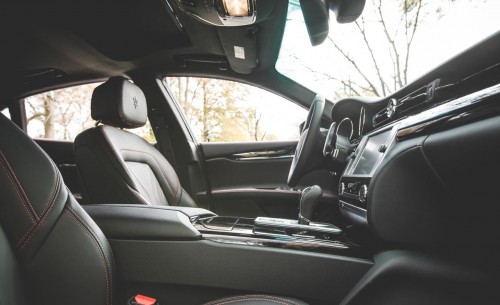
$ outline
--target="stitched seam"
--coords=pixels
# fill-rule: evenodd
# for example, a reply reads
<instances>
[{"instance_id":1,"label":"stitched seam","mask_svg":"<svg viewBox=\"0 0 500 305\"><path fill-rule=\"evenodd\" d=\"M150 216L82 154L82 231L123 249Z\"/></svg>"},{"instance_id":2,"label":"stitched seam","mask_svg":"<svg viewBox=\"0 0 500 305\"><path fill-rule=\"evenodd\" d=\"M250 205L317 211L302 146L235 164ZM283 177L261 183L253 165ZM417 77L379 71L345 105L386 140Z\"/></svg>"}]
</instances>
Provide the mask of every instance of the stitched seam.
<instances>
[{"instance_id":1,"label":"stitched seam","mask_svg":"<svg viewBox=\"0 0 500 305\"><path fill-rule=\"evenodd\" d=\"M100 126L98 127L101 132L101 133L104 137L105 140L110 149L113 153L117 159L119 163L120 163L127 174L127 175L131 176L131 174L126 166L122 160L118 153L113 147L109 139L104 130L104 126Z\"/></svg>"},{"instance_id":2,"label":"stitched seam","mask_svg":"<svg viewBox=\"0 0 500 305\"><path fill-rule=\"evenodd\" d=\"M172 184L171 186L169 182L169 181L166 177L164 172L163 172L162 168L156 158L151 154L147 152L143 151L134 150L130 149L119 149L122 151L130 151L142 153L149 155L154 161L159 169L161 174L165 180L166 184L170 191L174 196L172 200L175 201L176 198L179 192L179 189L174 193ZM180 182L179 185L180 187Z\"/></svg>"},{"instance_id":3,"label":"stitched seam","mask_svg":"<svg viewBox=\"0 0 500 305\"><path fill-rule=\"evenodd\" d=\"M102 154L99 154L94 148L94 146L86 144L81 144L75 149L75 153L82 147L90 149L95 156L95 160L97 160L104 168L105 173L109 174L111 172L106 168L105 168L104 164L107 164L107 160L102 159ZM122 190L125 190L120 186L124 185L127 187L127 191L135 191L126 183L121 184L116 182L115 180L111 179L111 183L114 188L120 195L121 200L127 200L127 195L124 196ZM86 190L88 199L87 202L92 202L96 201L95 191L89 192L86 186L88 180L85 175L81 172L81 167L80 172L83 186ZM77 166L80 167L82 166L79 161L77 157ZM100 200L99 196L96 197Z\"/></svg>"},{"instance_id":4,"label":"stitched seam","mask_svg":"<svg viewBox=\"0 0 500 305\"><path fill-rule=\"evenodd\" d=\"M61 184L61 177L56 165L55 164L49 156L47 156L47 157L52 165L53 170L56 177L56 182L52 191L51 195L48 200L46 204L44 205L40 215L44 215L44 214L49 206L49 204L54 201L58 191L59 186L57 186Z\"/></svg>"},{"instance_id":5,"label":"stitched seam","mask_svg":"<svg viewBox=\"0 0 500 305\"><path fill-rule=\"evenodd\" d=\"M110 297L109 286L111 285L109 281L107 264L106 264L103 252L99 245L99 243L95 238L89 231L88 229L79 222L69 210L66 210L66 212L83 230L94 242L95 245L101 258L101 262L103 263L105 273L106 287L106 304L110 304Z\"/></svg>"},{"instance_id":6,"label":"stitched seam","mask_svg":"<svg viewBox=\"0 0 500 305\"><path fill-rule=\"evenodd\" d=\"M3 160L0 160L0 164L2 167L6 176L7 176L12 186L12 187L15 191L20 202L24 208L28 216L31 220L34 225L35 223L35 221L33 217L29 211L22 198L17 187L16 186L12 178L9 174L6 168L5 168Z\"/></svg>"},{"instance_id":7,"label":"stitched seam","mask_svg":"<svg viewBox=\"0 0 500 305\"><path fill-rule=\"evenodd\" d=\"M238 302L243 301L265 301L272 302L277 304L286 305L293 305L297 303L282 302L278 300L267 298L238 298L240 299L236 299L222 302L213 303L214 305L218 305L229 304ZM211 304L207 304L205 305L209 305Z\"/></svg>"},{"instance_id":8,"label":"stitched seam","mask_svg":"<svg viewBox=\"0 0 500 305\"><path fill-rule=\"evenodd\" d=\"M209 305L222 304L218 302L234 301L252 298L261 298L272 299L276 301L281 301L289 303L292 305L300 305L294 302L283 298L273 296L257 294L249 294L251 295L246 295L229 297L207 303L204 305Z\"/></svg>"},{"instance_id":9,"label":"stitched seam","mask_svg":"<svg viewBox=\"0 0 500 305\"><path fill-rule=\"evenodd\" d=\"M74 209L67 205L68 210L70 210L75 217L79 219L82 224L91 232L96 240L99 241L98 235L95 232L87 222L82 218L78 215ZM107 264L108 269L109 267L110 273L110 281L112 281L112 276L111 267L110 269L111 264L108 257L105 255L103 256L105 257Z\"/></svg>"},{"instance_id":10,"label":"stitched seam","mask_svg":"<svg viewBox=\"0 0 500 305\"><path fill-rule=\"evenodd\" d=\"M148 196L151 201L151 196L149 196L149 195L146 188L145 187L142 183L141 181L133 171L131 171L132 174L135 178L138 183L145 191L145 192ZM140 196L140 192L138 192L139 194Z\"/></svg>"},{"instance_id":11,"label":"stitched seam","mask_svg":"<svg viewBox=\"0 0 500 305\"><path fill-rule=\"evenodd\" d=\"M51 157L46 153L44 149L39 146L36 142L32 140L32 143L38 147L40 152L41 152L44 154L51 164L54 172L52 173L56 176L56 180L59 180L61 179L57 166L53 161ZM43 215L45 211L48 207L51 200L49 199L40 213L40 215ZM53 195L56 191L57 187L57 181L53 188L52 193ZM23 135L25 135L24 131L21 130L22 133L23 131Z\"/></svg>"},{"instance_id":12,"label":"stitched seam","mask_svg":"<svg viewBox=\"0 0 500 305\"><path fill-rule=\"evenodd\" d=\"M0 155L8 169L13 176L13 178L17 185L19 189L22 193L27 204L33 214L33 215L36 220L40 220L35 210L22 186L22 185L15 172L12 168L8 160L5 156L1 150L0 151Z\"/></svg>"},{"instance_id":13,"label":"stitched seam","mask_svg":"<svg viewBox=\"0 0 500 305\"><path fill-rule=\"evenodd\" d=\"M43 224L47 218L55 204L54 204L59 194L62 187L61 186L60 179L56 179L56 187L57 191L56 191L55 195L49 203L47 212L44 214L42 219L31 229L27 232L26 233L18 243L17 246L19 250L23 250L30 240L34 235L37 231Z\"/></svg>"},{"instance_id":14,"label":"stitched seam","mask_svg":"<svg viewBox=\"0 0 500 305\"><path fill-rule=\"evenodd\" d=\"M140 193L133 189L129 186L127 184L127 186L131 192L132 192L134 196L135 194L135 198L139 199L143 204L148 205L152 205L152 204L146 201L145 200Z\"/></svg>"}]
</instances>

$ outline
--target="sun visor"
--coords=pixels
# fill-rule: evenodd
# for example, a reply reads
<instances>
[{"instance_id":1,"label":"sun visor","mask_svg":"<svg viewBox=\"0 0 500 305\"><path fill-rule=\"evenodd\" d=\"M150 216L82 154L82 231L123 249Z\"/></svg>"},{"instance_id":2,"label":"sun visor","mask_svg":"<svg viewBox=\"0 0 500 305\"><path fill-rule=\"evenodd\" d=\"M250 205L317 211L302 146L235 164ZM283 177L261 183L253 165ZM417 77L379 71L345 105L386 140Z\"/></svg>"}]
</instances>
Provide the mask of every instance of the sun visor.
<instances>
[{"instance_id":1,"label":"sun visor","mask_svg":"<svg viewBox=\"0 0 500 305\"><path fill-rule=\"evenodd\" d=\"M217 29L225 53L228 59L230 67L236 72L244 74L249 74L256 68L258 63L257 48L257 27L252 26L250 27L220 27Z\"/></svg>"}]
</instances>

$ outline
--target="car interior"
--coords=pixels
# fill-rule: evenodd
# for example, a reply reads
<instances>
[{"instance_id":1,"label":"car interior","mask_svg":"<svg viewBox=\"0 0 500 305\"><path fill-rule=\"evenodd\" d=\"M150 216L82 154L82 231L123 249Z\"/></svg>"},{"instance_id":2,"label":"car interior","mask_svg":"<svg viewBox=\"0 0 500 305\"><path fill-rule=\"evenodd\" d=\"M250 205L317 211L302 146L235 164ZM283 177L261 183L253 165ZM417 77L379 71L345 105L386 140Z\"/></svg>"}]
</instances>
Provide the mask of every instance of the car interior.
<instances>
[{"instance_id":1,"label":"car interior","mask_svg":"<svg viewBox=\"0 0 500 305\"><path fill-rule=\"evenodd\" d=\"M311 46L327 43L331 24L349 24L361 19L367 0L178 0L22 1L0 3L2 82L0 131L0 304L162 305L169 304L288 304L292 305L431 304L500 304L498 174L500 167L500 30L386 96L349 96L335 101L280 73L276 67L291 6L300 8ZM226 81L259 88L291 105L279 108L264 100L266 110L278 109L278 117L292 117L292 106L305 115L289 133L297 137L281 140L260 131L258 112L235 112L233 117L201 108L205 116L224 117L227 125L213 125L218 133L240 127L229 124L234 118L251 117L254 130L247 140L220 142L208 130L196 131L181 100L182 78L186 95L189 81L197 80L195 91L209 88L218 99L235 106L241 95L229 96ZM34 114L32 96L90 84L85 104L60 96L88 120L77 130L66 128L75 115L68 118L63 140L29 134L34 131L56 134L51 125L29 127L36 116L50 117L55 110L42 102L45 112Z\"/></svg>"}]
</instances>

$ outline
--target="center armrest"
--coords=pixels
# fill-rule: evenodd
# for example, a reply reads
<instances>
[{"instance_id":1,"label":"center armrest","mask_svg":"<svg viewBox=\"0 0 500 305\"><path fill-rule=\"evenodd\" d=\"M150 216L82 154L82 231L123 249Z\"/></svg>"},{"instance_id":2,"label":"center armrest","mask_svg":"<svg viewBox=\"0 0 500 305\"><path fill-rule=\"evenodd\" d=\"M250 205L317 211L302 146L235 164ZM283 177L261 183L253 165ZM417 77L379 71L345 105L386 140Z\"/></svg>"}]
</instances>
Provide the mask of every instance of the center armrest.
<instances>
[{"instance_id":1,"label":"center armrest","mask_svg":"<svg viewBox=\"0 0 500 305\"><path fill-rule=\"evenodd\" d=\"M99 205L84 205L83 207L105 234L108 239L154 240L195 240L200 239L201 235L199 231L192 225L191 219L200 215L212 216L216 215L207 210L198 208L151 206L123 204L101 204Z\"/></svg>"}]
</instances>

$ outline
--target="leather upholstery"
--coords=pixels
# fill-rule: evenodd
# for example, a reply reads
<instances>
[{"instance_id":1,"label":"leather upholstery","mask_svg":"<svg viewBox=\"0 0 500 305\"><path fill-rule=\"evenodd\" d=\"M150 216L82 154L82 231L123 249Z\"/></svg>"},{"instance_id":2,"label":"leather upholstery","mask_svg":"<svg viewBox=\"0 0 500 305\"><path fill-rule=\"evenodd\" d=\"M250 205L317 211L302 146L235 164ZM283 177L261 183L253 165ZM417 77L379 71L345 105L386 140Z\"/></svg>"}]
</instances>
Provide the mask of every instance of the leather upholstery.
<instances>
[{"instance_id":1,"label":"leather upholstery","mask_svg":"<svg viewBox=\"0 0 500 305\"><path fill-rule=\"evenodd\" d=\"M55 164L38 145L2 114L0 114L0 283L0 304L83 305L113 305L116 276L113 255L109 244L101 230L76 201L65 185ZM277 297L260 296L251 296L233 297L212 302L210 304L278 304L304 305L299 301Z\"/></svg>"},{"instance_id":2,"label":"leather upholstery","mask_svg":"<svg viewBox=\"0 0 500 305\"><path fill-rule=\"evenodd\" d=\"M117 203L160 205L170 205L196 207L194 200L184 191L173 168L159 151L139 136L110 126L100 126L83 131L75 140L75 153L80 176L83 183L83 202L94 204ZM105 123L109 123L113 126L125 127L121 119L126 118L131 123L127 110L122 114L118 114L120 108L128 110L130 104L134 102L129 96L140 96L141 103L140 108L147 108L141 104L145 101L144 94L137 86L122 78L112 78L95 89L92 99L92 110L94 119L100 118ZM94 116L97 111L99 116ZM118 109L115 105L121 105Z\"/></svg>"},{"instance_id":3,"label":"leather upholstery","mask_svg":"<svg viewBox=\"0 0 500 305\"><path fill-rule=\"evenodd\" d=\"M83 198L85 202L94 204L115 203L143 204L154 205L175 205L196 207L194 200L184 191L173 168L158 150L137 135L108 126L99 126L82 132L75 140L75 153L78 167L83 185Z\"/></svg>"},{"instance_id":4,"label":"leather upholstery","mask_svg":"<svg viewBox=\"0 0 500 305\"><path fill-rule=\"evenodd\" d=\"M56 166L40 148L8 119L0 114L0 249L2 260L0 264L2 301L12 304L93 304L112 305L114 282L114 263L110 247L105 237L91 218L87 215L68 191ZM8 301L3 299L7 295Z\"/></svg>"},{"instance_id":5,"label":"leather upholstery","mask_svg":"<svg viewBox=\"0 0 500 305\"><path fill-rule=\"evenodd\" d=\"M284 297L265 295L255 294L253 295L245 295L229 297L221 299L216 300L203 305L266 305L308 305L301 301L295 299Z\"/></svg>"},{"instance_id":6,"label":"leather upholstery","mask_svg":"<svg viewBox=\"0 0 500 305\"><path fill-rule=\"evenodd\" d=\"M101 121L105 124L121 128L134 128L143 126L147 120L147 108L146 99L141 89L128 80L122 77L113 77L106 82L95 89L92 96L91 107L91 115L94 120Z\"/></svg>"}]
</instances>

